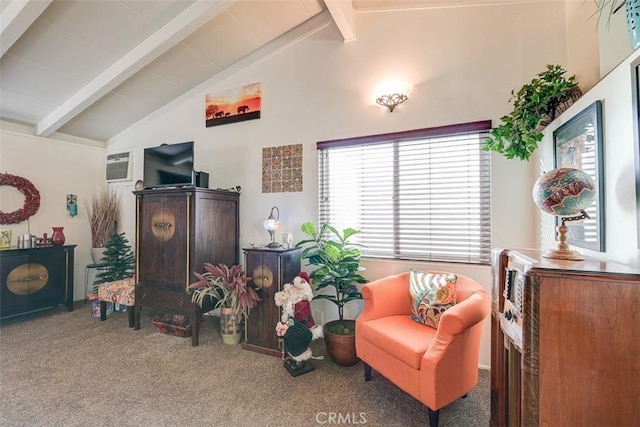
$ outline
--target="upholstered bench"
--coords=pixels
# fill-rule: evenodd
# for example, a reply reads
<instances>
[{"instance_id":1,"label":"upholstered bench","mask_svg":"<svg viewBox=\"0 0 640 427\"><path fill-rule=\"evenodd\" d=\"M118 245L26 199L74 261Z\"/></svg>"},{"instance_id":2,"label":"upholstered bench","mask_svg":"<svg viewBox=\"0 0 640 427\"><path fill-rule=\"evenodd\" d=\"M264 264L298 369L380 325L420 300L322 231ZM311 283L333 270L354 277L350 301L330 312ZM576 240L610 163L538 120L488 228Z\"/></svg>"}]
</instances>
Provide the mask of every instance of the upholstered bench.
<instances>
[{"instance_id":1,"label":"upholstered bench","mask_svg":"<svg viewBox=\"0 0 640 427\"><path fill-rule=\"evenodd\" d=\"M100 320L102 321L106 320L107 303L111 303L118 304L129 307L128 312L129 327L134 327L135 286L135 278L128 278L116 281L100 284L98 293L100 302Z\"/></svg>"}]
</instances>

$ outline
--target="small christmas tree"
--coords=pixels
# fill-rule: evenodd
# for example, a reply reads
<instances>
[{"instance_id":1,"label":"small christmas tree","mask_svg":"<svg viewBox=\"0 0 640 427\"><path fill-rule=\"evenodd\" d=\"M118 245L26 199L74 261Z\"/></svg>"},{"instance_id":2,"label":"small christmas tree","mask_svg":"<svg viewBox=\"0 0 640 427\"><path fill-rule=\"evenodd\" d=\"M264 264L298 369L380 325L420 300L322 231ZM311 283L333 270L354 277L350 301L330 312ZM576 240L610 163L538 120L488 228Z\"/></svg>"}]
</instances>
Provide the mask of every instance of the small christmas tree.
<instances>
[{"instance_id":1,"label":"small christmas tree","mask_svg":"<svg viewBox=\"0 0 640 427\"><path fill-rule=\"evenodd\" d=\"M124 232L119 234L115 231L110 237L105 246L106 249L103 256L102 265L94 283L94 293L97 293L97 285L127 278L133 277L135 265L134 256L131 246L125 236Z\"/></svg>"}]
</instances>

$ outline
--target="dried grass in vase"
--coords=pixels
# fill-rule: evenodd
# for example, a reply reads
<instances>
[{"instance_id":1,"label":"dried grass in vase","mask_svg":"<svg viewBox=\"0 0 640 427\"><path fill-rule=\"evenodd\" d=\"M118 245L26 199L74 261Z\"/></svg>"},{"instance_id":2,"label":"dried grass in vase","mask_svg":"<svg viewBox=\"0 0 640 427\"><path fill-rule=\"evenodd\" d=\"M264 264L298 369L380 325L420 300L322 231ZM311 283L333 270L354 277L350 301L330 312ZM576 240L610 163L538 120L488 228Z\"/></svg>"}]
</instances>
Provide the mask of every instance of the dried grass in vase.
<instances>
[{"instance_id":1,"label":"dried grass in vase","mask_svg":"<svg viewBox=\"0 0 640 427\"><path fill-rule=\"evenodd\" d=\"M104 247L110 236L117 231L117 225L120 221L121 215L119 197L113 188L105 187L100 193L92 193L89 201L85 203L91 233L92 247L97 248Z\"/></svg>"}]
</instances>

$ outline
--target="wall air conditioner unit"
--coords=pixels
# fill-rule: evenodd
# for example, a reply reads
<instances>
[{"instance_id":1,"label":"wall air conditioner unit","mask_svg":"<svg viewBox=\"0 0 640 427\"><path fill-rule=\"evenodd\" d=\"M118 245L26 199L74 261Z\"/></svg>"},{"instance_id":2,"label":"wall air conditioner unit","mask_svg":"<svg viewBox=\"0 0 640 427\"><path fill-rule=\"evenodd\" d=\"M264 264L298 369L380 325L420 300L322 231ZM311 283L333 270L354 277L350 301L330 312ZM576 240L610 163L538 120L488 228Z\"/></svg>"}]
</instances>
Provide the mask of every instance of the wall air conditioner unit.
<instances>
[{"instance_id":1,"label":"wall air conditioner unit","mask_svg":"<svg viewBox=\"0 0 640 427\"><path fill-rule=\"evenodd\" d=\"M119 152L121 153L108 154L106 160L106 181L110 182L127 181L132 180L132 170L133 152L131 151Z\"/></svg>"}]
</instances>

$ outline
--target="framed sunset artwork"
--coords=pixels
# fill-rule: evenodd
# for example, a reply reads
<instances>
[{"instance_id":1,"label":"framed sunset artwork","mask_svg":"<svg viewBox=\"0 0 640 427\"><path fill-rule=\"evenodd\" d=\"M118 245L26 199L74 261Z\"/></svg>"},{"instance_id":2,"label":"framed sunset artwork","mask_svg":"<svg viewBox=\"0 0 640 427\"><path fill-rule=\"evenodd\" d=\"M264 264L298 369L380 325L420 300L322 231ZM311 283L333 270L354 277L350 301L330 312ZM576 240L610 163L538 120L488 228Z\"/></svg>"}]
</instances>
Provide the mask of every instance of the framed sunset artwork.
<instances>
[{"instance_id":1,"label":"framed sunset artwork","mask_svg":"<svg viewBox=\"0 0 640 427\"><path fill-rule=\"evenodd\" d=\"M261 107L262 86L261 83L254 83L248 85L218 93L207 94L205 97L205 119L206 127L209 127L221 125L256 119L260 119Z\"/></svg>"}]
</instances>

